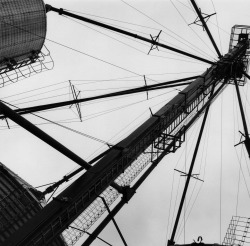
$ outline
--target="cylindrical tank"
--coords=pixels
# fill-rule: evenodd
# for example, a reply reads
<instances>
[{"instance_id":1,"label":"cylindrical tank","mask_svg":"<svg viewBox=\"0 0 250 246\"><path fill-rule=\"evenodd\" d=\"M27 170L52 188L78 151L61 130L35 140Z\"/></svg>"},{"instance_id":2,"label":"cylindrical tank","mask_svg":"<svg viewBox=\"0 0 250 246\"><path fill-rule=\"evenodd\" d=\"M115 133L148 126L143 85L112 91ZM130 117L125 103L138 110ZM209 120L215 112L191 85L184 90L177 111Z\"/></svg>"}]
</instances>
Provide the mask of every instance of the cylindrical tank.
<instances>
[{"instance_id":1,"label":"cylindrical tank","mask_svg":"<svg viewBox=\"0 0 250 246\"><path fill-rule=\"evenodd\" d=\"M26 61L35 61L36 58L44 44L46 33L46 13L45 6L43 0L0 0L0 69L4 67L10 67Z\"/></svg>"}]
</instances>

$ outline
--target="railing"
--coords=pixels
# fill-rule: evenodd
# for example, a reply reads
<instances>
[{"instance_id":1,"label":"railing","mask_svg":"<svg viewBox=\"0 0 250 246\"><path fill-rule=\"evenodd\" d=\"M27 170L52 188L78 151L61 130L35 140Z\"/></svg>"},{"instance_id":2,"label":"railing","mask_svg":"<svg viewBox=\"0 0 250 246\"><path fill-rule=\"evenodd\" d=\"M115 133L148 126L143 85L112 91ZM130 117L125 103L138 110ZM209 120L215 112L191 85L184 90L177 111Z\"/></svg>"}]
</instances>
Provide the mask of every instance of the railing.
<instances>
[{"instance_id":1,"label":"railing","mask_svg":"<svg viewBox=\"0 0 250 246\"><path fill-rule=\"evenodd\" d=\"M231 220L222 244L224 245L237 246L249 245L250 243L250 218L237 216L233 216Z\"/></svg>"},{"instance_id":2,"label":"railing","mask_svg":"<svg viewBox=\"0 0 250 246\"><path fill-rule=\"evenodd\" d=\"M116 161L112 166L88 191L73 204L69 207L57 218L52 222L50 227L47 227L47 230L43 232L43 236L38 236L31 245L42 245L48 242L49 238L53 237L55 229L63 228L65 223L70 217L74 217L85 205L89 201L91 197L96 196L102 188L111 183L117 175L117 173L121 173L115 180L119 185L124 186L129 185L149 164L158 159L167 147L171 146L175 151L180 145L184 141L185 127L196 115L197 111L208 101L212 88L215 83L218 87L220 85L219 81L215 82L211 80L209 85L200 86L187 92L191 101L187 101L184 95L179 96L178 104L172 107L169 115L169 111L162 117L155 116L157 119L157 123L132 146L129 151ZM68 245L73 245L101 216L106 211L105 207L99 198L96 198L75 221L71 224L74 227L81 228L82 231L77 231L73 229L68 229L63 232L63 235ZM109 187L101 194L107 201L110 206L120 195L113 188ZM162 137L162 135L170 136L172 137ZM136 155L137 161L133 161ZM158 148L160 144L162 148Z\"/></svg>"}]
</instances>

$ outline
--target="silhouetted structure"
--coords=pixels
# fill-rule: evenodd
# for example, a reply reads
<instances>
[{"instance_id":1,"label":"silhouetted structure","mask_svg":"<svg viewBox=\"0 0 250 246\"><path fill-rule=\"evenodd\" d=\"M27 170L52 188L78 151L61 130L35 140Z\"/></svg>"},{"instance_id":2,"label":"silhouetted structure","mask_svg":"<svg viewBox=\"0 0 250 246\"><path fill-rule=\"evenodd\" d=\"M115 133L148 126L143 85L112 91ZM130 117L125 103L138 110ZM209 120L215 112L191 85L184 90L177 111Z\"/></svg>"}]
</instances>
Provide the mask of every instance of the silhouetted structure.
<instances>
[{"instance_id":1,"label":"silhouetted structure","mask_svg":"<svg viewBox=\"0 0 250 246\"><path fill-rule=\"evenodd\" d=\"M41 193L16 174L9 169L4 165L0 162L0 246L17 231L39 211L44 207L46 203ZM55 246L64 245L64 240L61 238L57 238L51 245Z\"/></svg>"},{"instance_id":2,"label":"silhouetted structure","mask_svg":"<svg viewBox=\"0 0 250 246\"><path fill-rule=\"evenodd\" d=\"M141 88L117 92L91 98L78 99L76 95L73 101L66 101L13 110L0 101L0 112L3 118L9 118L78 164L80 168L46 189L42 194L37 191L2 165L3 177L1 186L5 187L7 182L6 176L10 180L7 192L3 189L3 204L8 204L3 208L9 211L1 215L4 222L3 235L7 237L6 246L18 245L22 246L37 245L61 245L65 243L58 238L63 232L69 245L73 245L100 217L107 209L109 213L86 240L83 245L87 246L91 244L99 234L121 209L132 198L136 191L167 154L175 152L185 140L185 134L193 125L196 120L204 113L204 117L190 167L188 173L183 173L187 178L171 237L167 245L174 245L175 234L178 225L190 179L194 178L199 179L192 172L210 105L214 102L223 90L231 83L235 84L237 95L239 101L244 128L244 143L250 157L250 140L246 123L238 86L244 86L246 77L250 78L247 73L250 51L250 26L233 26L231 37L229 52L222 56L219 51L207 26L194 0L191 0L199 17L202 22L219 57L218 61L210 61L159 42L157 37L150 39L112 26L47 5L47 11L51 11L108 29L124 35L138 39L151 44L151 49L158 46L207 63L211 65L206 71L199 76L186 78L179 80L165 82L161 88L165 88L166 84L175 84L186 80L189 85L180 92L134 131L114 146L110 146L108 150L96 157L88 163L47 134L19 115L65 106L106 97L129 94L142 91ZM82 175L49 203L46 207L42 209L43 200L41 196L52 192L83 169L87 170ZM25 57L33 63L33 54L37 54L36 50L27 51L28 57L15 52L16 61L12 62L11 58L7 61L14 64ZM111 211L107 208L119 197L122 198ZM40 7L43 14L46 12L42 1L33 1ZM150 86L145 86L147 90L161 85L155 84ZM21 1L29 8L31 1ZM8 33L18 38L19 33ZM25 217L27 208L31 212ZM6 68L10 65L4 59ZM31 24L32 37L34 35ZM16 28L23 31L23 27ZM5 217L8 213L10 218ZM10 237L14 231L14 236Z\"/></svg>"}]
</instances>

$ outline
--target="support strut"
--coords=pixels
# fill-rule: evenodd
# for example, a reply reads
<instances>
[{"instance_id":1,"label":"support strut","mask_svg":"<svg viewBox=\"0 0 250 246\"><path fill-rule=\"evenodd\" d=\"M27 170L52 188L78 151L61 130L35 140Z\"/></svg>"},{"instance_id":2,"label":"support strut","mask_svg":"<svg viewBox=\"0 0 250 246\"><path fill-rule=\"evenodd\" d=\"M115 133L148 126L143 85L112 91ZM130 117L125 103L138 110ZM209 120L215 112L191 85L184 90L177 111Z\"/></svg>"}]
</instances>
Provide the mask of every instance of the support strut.
<instances>
[{"instance_id":1,"label":"support strut","mask_svg":"<svg viewBox=\"0 0 250 246\"><path fill-rule=\"evenodd\" d=\"M209 104L206 109L205 112L201 127L197 142L195 148L193 156L189 170L187 177L187 178L184 189L179 207L176 218L174 226L170 240L168 241L168 245L173 245L175 244L174 240L180 217L183 207L187 192L187 191L191 177L192 177L192 173L194 165L198 151L201 139L205 125L205 124L208 114L210 106L210 104ZM214 87L214 85L211 92L211 95L213 95Z\"/></svg>"},{"instance_id":2,"label":"support strut","mask_svg":"<svg viewBox=\"0 0 250 246\"><path fill-rule=\"evenodd\" d=\"M191 84L190 80L196 79L200 76L191 76L193 77L189 77L181 79L154 84L150 85L126 90L115 92L105 94L91 97L72 100L54 103L35 106L32 107L22 108L14 110L16 112L20 115L38 112L51 109L67 106L77 103L81 103L100 99L113 97L126 95L138 93L147 91L164 89L167 88L171 88L177 86L182 86ZM0 120L4 118L4 116L0 116ZM186 83L178 83L180 82L184 82Z\"/></svg>"},{"instance_id":3,"label":"support strut","mask_svg":"<svg viewBox=\"0 0 250 246\"><path fill-rule=\"evenodd\" d=\"M84 233L88 234L90 237L92 234L86 231L80 229L73 226L69 226L69 228L71 228L75 230L77 230ZM95 237L97 238L101 241L110 246L112 246L112 245L103 239L99 237Z\"/></svg>"},{"instance_id":4,"label":"support strut","mask_svg":"<svg viewBox=\"0 0 250 246\"><path fill-rule=\"evenodd\" d=\"M128 246L121 232L121 231L118 226L114 218L114 215L111 219L113 222L119 234L119 235L121 238L125 246ZM100 196L100 197L102 200L109 214L111 214L111 212L107 203L105 199L106 198L104 198Z\"/></svg>"},{"instance_id":5,"label":"support strut","mask_svg":"<svg viewBox=\"0 0 250 246\"><path fill-rule=\"evenodd\" d=\"M59 9L46 4L47 13L49 11L53 11L59 13L60 15L64 15L92 24L111 30L140 40L147 42L153 45L161 47L175 52L192 58L209 64L214 64L214 62L208 60L198 56L188 53L183 51L164 44L158 42L154 39L149 39L133 33L117 28L94 20L81 16L71 13L66 11L61 8Z\"/></svg>"},{"instance_id":6,"label":"support strut","mask_svg":"<svg viewBox=\"0 0 250 246\"><path fill-rule=\"evenodd\" d=\"M245 135L244 134L245 140L243 141L245 145L245 146L249 156L250 158L250 140L249 136L248 129L247 125L244 111L243 107L240 93L238 83L236 77L236 75L234 79L237 95L238 100L241 114L243 126Z\"/></svg>"},{"instance_id":7,"label":"support strut","mask_svg":"<svg viewBox=\"0 0 250 246\"><path fill-rule=\"evenodd\" d=\"M206 31L215 49L217 53L219 58L223 57L222 56L217 46L209 29L201 13L201 12L195 2L195 0L191 0L191 2L196 12L199 17L201 22L202 22L202 24Z\"/></svg>"},{"instance_id":8,"label":"support strut","mask_svg":"<svg viewBox=\"0 0 250 246\"><path fill-rule=\"evenodd\" d=\"M82 167L87 170L91 168L91 165L67 148L56 140L31 123L6 105L4 103L0 102L0 113L7 117L40 139L70 159L78 164Z\"/></svg>"},{"instance_id":9,"label":"support strut","mask_svg":"<svg viewBox=\"0 0 250 246\"><path fill-rule=\"evenodd\" d=\"M83 169L89 170L92 166L73 152L60 143L56 140L24 118L17 113L6 105L0 101L0 113L7 117L28 131L58 151L70 159L78 164L82 167L82 169L78 169L74 174L74 175L79 171ZM120 193L122 193L124 189L114 182L112 182L111 185L114 188ZM102 157L102 154L101 156L96 158L98 159ZM106 154L106 152L103 153Z\"/></svg>"}]
</instances>

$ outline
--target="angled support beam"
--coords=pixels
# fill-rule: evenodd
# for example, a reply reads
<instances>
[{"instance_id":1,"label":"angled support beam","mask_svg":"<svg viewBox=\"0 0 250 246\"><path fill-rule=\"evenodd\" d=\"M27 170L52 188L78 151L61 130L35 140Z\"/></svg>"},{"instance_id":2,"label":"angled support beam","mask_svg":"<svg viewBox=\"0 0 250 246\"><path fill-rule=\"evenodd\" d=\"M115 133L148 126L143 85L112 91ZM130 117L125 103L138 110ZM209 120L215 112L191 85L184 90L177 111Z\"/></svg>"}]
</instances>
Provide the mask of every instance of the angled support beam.
<instances>
[{"instance_id":1,"label":"angled support beam","mask_svg":"<svg viewBox=\"0 0 250 246\"><path fill-rule=\"evenodd\" d=\"M82 245L83 246L89 246L98 236L102 231L108 224L112 219L121 209L126 203L124 199L122 199L116 206L106 217L101 223L94 231L86 240Z\"/></svg>"},{"instance_id":2,"label":"angled support beam","mask_svg":"<svg viewBox=\"0 0 250 246\"><path fill-rule=\"evenodd\" d=\"M90 237L92 234L86 231L82 230L79 228L73 226L69 226L69 228L73 228L72 229L80 231L89 235ZM99 237L95 237L97 238L101 241L110 246L112 246L112 245L103 239Z\"/></svg>"},{"instance_id":3,"label":"angled support beam","mask_svg":"<svg viewBox=\"0 0 250 246\"><path fill-rule=\"evenodd\" d=\"M243 74L250 80L250 76L244 71L243 70Z\"/></svg>"},{"instance_id":4,"label":"angled support beam","mask_svg":"<svg viewBox=\"0 0 250 246\"><path fill-rule=\"evenodd\" d=\"M47 194L51 192L60 185L68 179L72 177L84 169L88 170L93 166L89 165L101 158L107 153L110 151L108 150L106 151L92 160L92 163L89 163L85 161L73 152L67 148L59 142L46 133L30 122L21 116L13 110L0 101L0 114L3 114L5 118L7 117L40 139L67 157L81 166L82 167L78 169L70 175L66 177L62 180L58 182L50 187L43 194ZM114 182L110 185L114 188L120 193L123 193L124 191L123 187L120 186Z\"/></svg>"},{"instance_id":5,"label":"angled support beam","mask_svg":"<svg viewBox=\"0 0 250 246\"><path fill-rule=\"evenodd\" d=\"M108 224L112 219L123 207L132 197L135 193L136 191L157 166L157 165L163 157L163 155L157 162L153 162L151 165L139 179L134 185L133 187L129 188L128 189L129 197L123 196L121 200L105 218L98 226L94 231L86 240L82 245L83 246L88 246L92 244L92 243L98 236Z\"/></svg>"},{"instance_id":6,"label":"angled support beam","mask_svg":"<svg viewBox=\"0 0 250 246\"><path fill-rule=\"evenodd\" d=\"M244 133L245 140L243 141L244 143L249 156L250 158L250 139L248 131L248 129L247 125L244 111L242 102L239 89L238 83L236 77L236 75L234 79L237 95L238 100L241 114L242 120L244 131L245 135Z\"/></svg>"},{"instance_id":7,"label":"angled support beam","mask_svg":"<svg viewBox=\"0 0 250 246\"><path fill-rule=\"evenodd\" d=\"M0 113L7 117L37 137L61 153L66 156L70 159L78 164L82 167L87 170L91 168L91 165L85 161L77 155L63 145L43 131L37 127L21 116L13 110L0 101Z\"/></svg>"},{"instance_id":8,"label":"angled support beam","mask_svg":"<svg viewBox=\"0 0 250 246\"><path fill-rule=\"evenodd\" d=\"M183 207L187 192L190 181L190 180L193 176L192 174L194 165L198 151L201 139L205 125L209 110L210 106L210 104L209 104L206 109L199 134L195 148L193 156L187 177L184 189L180 203L176 218L174 226L170 240L168 242L168 246L176 244L174 240L177 229L179 222L180 217ZM213 94L214 90L215 86L214 85L211 92L211 97Z\"/></svg>"},{"instance_id":9,"label":"angled support beam","mask_svg":"<svg viewBox=\"0 0 250 246\"><path fill-rule=\"evenodd\" d=\"M100 99L113 97L132 94L148 91L152 90L156 90L175 87L177 86L181 86L190 84L191 82L190 80L196 79L200 76L192 76L194 77L189 77L181 79L165 82L146 86L140 87L135 88L122 91L114 92L106 94L85 98L67 101L59 102L57 103L47 104L36 106L26 108L22 108L14 110L14 111L20 115L31 113L57 108L66 106L71 105L75 103L81 103ZM4 118L4 116L0 116L0 120ZM180 83L178 82L183 82L185 81L189 81L190 82Z\"/></svg>"},{"instance_id":10,"label":"angled support beam","mask_svg":"<svg viewBox=\"0 0 250 246\"><path fill-rule=\"evenodd\" d=\"M125 246L128 246L125 240L125 239L122 234L120 229L119 229L118 225L115 220L114 217L114 215L111 219L113 222L118 232L118 233L122 240ZM104 198L101 196L99 196L102 200L109 214L111 214L111 212L107 203L105 199L106 198Z\"/></svg>"},{"instance_id":11,"label":"angled support beam","mask_svg":"<svg viewBox=\"0 0 250 246\"><path fill-rule=\"evenodd\" d=\"M201 22L202 22L202 24L206 31L215 49L217 53L219 58L223 57L222 56L217 46L209 29L205 21L203 16L202 16L201 12L195 2L195 0L191 0L191 2L196 12L199 17Z\"/></svg>"},{"instance_id":12,"label":"angled support beam","mask_svg":"<svg viewBox=\"0 0 250 246\"><path fill-rule=\"evenodd\" d=\"M55 183L54 183L45 189L42 193L44 196L54 191L54 190L65 182L67 182L72 178L79 173L85 169L82 167L80 167L68 175L66 175L60 180ZM108 149L90 161L89 162L90 165L94 163L106 155L112 149ZM121 193L121 189L117 191ZM113 188L115 188L114 186Z\"/></svg>"},{"instance_id":13,"label":"angled support beam","mask_svg":"<svg viewBox=\"0 0 250 246\"><path fill-rule=\"evenodd\" d=\"M144 37L127 31L108 25L91 19L81 16L71 13L66 11L61 8L59 9L46 4L46 8L47 12L52 11L59 13L61 15L63 15L71 17L85 22L99 26L122 34L128 36L138 39L151 44L155 46L158 46L175 52L192 58L209 64L214 64L214 62L208 60L198 56L191 54L175 48L158 42L154 39L149 39Z\"/></svg>"}]
</instances>

